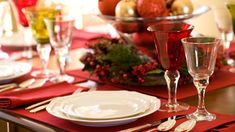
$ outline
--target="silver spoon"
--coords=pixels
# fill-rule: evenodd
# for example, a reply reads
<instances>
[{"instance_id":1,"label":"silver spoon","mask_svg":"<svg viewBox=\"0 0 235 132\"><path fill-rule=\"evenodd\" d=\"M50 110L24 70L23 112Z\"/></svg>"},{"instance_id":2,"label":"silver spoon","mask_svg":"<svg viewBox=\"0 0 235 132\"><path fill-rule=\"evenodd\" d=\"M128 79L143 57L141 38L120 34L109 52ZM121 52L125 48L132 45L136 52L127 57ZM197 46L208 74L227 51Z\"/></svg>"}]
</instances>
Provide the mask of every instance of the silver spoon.
<instances>
[{"instance_id":1,"label":"silver spoon","mask_svg":"<svg viewBox=\"0 0 235 132\"><path fill-rule=\"evenodd\" d=\"M168 118L168 120L160 124L157 128L158 131L168 131L172 128L173 128L176 123L175 116L172 118Z\"/></svg>"},{"instance_id":2,"label":"silver spoon","mask_svg":"<svg viewBox=\"0 0 235 132\"><path fill-rule=\"evenodd\" d=\"M192 130L195 126L196 124L196 120L194 119L190 119L182 123L178 126L175 128L174 132L188 132Z\"/></svg>"}]
</instances>

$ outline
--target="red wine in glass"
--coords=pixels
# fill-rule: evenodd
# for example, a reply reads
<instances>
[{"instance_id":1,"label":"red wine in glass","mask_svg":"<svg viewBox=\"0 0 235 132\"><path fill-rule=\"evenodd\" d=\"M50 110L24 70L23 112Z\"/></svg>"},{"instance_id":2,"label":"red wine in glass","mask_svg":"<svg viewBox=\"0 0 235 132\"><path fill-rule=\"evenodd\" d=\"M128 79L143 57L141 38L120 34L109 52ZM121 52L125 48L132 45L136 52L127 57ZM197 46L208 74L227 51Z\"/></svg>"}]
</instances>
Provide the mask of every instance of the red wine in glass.
<instances>
[{"instance_id":1,"label":"red wine in glass","mask_svg":"<svg viewBox=\"0 0 235 132\"><path fill-rule=\"evenodd\" d=\"M193 26L182 22L167 22L165 23L161 23L152 25L148 27L149 31L153 32L154 36L155 45L157 53L158 59L162 67L166 70L164 76L167 83L168 89L168 102L166 103L162 103L162 105L160 109L161 111L172 112L176 112L186 110L190 107L186 103L177 102L176 93L177 89L178 81L180 77L180 74L178 70L184 61L185 59L184 50L181 41L182 38L189 37L193 29Z\"/></svg>"},{"instance_id":2,"label":"red wine in glass","mask_svg":"<svg viewBox=\"0 0 235 132\"><path fill-rule=\"evenodd\" d=\"M31 6L35 6L37 2L37 0L13 0L13 2L15 5L17 9L18 14L19 16L20 24L25 27L28 27L28 22L23 12L22 11L23 8Z\"/></svg>"},{"instance_id":3,"label":"red wine in glass","mask_svg":"<svg viewBox=\"0 0 235 132\"><path fill-rule=\"evenodd\" d=\"M192 30L192 26L187 24L183 24L178 23L174 24L165 24L155 25L156 32L154 32L155 37L155 44L157 52L158 58L163 68L167 70L178 70L184 61L185 58L183 46L180 40L185 37L189 36Z\"/></svg>"}]
</instances>

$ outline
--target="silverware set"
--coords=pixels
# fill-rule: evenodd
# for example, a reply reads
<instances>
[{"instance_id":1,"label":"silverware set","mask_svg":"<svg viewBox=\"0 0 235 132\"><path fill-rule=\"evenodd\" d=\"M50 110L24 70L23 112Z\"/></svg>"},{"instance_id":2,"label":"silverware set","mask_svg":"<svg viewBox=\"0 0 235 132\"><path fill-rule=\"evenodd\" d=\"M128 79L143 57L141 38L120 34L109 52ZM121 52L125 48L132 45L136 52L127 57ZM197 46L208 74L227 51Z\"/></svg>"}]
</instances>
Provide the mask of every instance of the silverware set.
<instances>
[{"instance_id":1,"label":"silverware set","mask_svg":"<svg viewBox=\"0 0 235 132\"><path fill-rule=\"evenodd\" d=\"M16 83L12 83L0 85L0 92L2 92L13 89L16 91L19 91L24 89L28 89L40 87L44 85L46 83L47 79L36 79L32 78L27 80L26 80L22 82L19 84Z\"/></svg>"},{"instance_id":2,"label":"silverware set","mask_svg":"<svg viewBox=\"0 0 235 132\"><path fill-rule=\"evenodd\" d=\"M176 115L178 116L174 116L159 120L155 121L151 123L147 123L139 126L134 127L119 131L120 132L139 132L150 129L148 132L155 131L169 131L175 126L176 122L176 120L181 119L186 117L186 115ZM190 131L194 128L196 124L196 120L190 119L191 120L187 120L176 127L173 131L176 132L186 132Z\"/></svg>"}]
</instances>

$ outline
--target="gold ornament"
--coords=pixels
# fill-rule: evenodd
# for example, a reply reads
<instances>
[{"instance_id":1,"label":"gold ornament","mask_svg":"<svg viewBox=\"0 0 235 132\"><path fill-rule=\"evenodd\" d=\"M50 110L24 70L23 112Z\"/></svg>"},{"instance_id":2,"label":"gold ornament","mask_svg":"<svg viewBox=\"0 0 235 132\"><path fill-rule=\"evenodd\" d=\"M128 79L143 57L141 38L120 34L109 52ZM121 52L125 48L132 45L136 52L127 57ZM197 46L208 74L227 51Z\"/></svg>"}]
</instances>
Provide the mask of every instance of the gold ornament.
<instances>
[{"instance_id":1,"label":"gold ornament","mask_svg":"<svg viewBox=\"0 0 235 132\"><path fill-rule=\"evenodd\" d=\"M137 4L136 6L136 0L120 0L115 9L115 16L118 17L136 17L138 16L136 8Z\"/></svg>"},{"instance_id":2,"label":"gold ornament","mask_svg":"<svg viewBox=\"0 0 235 132\"><path fill-rule=\"evenodd\" d=\"M193 5L191 1L189 0L176 0L172 3L171 10L172 14L175 15L180 15L191 14L193 11Z\"/></svg>"}]
</instances>

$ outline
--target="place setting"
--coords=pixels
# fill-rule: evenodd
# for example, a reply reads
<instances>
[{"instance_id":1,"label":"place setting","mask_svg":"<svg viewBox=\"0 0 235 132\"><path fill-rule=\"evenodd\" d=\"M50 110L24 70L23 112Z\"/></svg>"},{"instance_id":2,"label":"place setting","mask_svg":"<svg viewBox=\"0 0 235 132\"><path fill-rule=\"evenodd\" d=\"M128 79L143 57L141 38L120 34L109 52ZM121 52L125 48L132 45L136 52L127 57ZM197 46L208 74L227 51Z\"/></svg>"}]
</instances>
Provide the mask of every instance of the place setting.
<instances>
[{"instance_id":1,"label":"place setting","mask_svg":"<svg viewBox=\"0 0 235 132\"><path fill-rule=\"evenodd\" d=\"M150 96L135 92L127 91L95 91L91 92L85 92L70 96L58 98L54 100L50 103L46 109L51 114L57 117L71 121L77 124L88 126L100 127L113 126L120 125L132 122L140 118L148 115L154 112L159 109L160 105L160 100L155 97ZM76 100L80 100L79 102ZM92 100L89 99L92 98Z\"/></svg>"}]
</instances>

